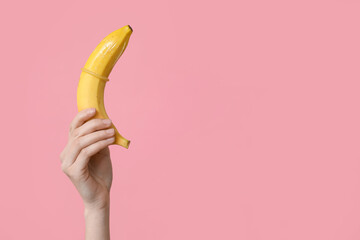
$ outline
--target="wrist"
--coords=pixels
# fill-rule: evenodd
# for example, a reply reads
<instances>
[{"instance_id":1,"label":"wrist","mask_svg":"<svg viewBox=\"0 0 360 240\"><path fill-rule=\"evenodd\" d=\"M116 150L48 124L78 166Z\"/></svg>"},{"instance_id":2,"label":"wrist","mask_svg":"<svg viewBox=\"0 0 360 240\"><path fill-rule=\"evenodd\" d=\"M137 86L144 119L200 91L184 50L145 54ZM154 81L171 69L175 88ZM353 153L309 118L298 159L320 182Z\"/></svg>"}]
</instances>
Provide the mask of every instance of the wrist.
<instances>
[{"instance_id":1,"label":"wrist","mask_svg":"<svg viewBox=\"0 0 360 240\"><path fill-rule=\"evenodd\" d=\"M94 216L100 217L104 217L109 216L109 207L97 208L93 208L85 207L84 210L84 214L85 218L88 218Z\"/></svg>"},{"instance_id":2,"label":"wrist","mask_svg":"<svg viewBox=\"0 0 360 240\"><path fill-rule=\"evenodd\" d=\"M98 204L100 203L92 204L88 204L84 203L84 209L85 213L90 212L95 212L93 213L97 212L99 213L104 212L108 212L110 207L110 204L108 203L104 203Z\"/></svg>"},{"instance_id":3,"label":"wrist","mask_svg":"<svg viewBox=\"0 0 360 240\"><path fill-rule=\"evenodd\" d=\"M90 211L99 211L108 210L110 206L110 198L108 195L107 197L103 197L103 198L99 200L99 198L97 201L89 202L83 201L85 210Z\"/></svg>"}]
</instances>

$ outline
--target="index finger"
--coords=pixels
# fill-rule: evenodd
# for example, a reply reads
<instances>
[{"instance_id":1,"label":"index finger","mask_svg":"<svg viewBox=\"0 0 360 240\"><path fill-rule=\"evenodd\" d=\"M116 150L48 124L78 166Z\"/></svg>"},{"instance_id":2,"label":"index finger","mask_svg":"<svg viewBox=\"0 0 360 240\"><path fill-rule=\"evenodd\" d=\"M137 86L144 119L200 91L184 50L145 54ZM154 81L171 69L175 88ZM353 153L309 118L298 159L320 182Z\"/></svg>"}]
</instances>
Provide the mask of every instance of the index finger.
<instances>
[{"instance_id":1,"label":"index finger","mask_svg":"<svg viewBox=\"0 0 360 240\"><path fill-rule=\"evenodd\" d=\"M75 129L79 127L86 121L90 119L94 114L96 109L94 108L88 108L78 112L78 113L72 121L70 125L70 132L71 132Z\"/></svg>"}]
</instances>

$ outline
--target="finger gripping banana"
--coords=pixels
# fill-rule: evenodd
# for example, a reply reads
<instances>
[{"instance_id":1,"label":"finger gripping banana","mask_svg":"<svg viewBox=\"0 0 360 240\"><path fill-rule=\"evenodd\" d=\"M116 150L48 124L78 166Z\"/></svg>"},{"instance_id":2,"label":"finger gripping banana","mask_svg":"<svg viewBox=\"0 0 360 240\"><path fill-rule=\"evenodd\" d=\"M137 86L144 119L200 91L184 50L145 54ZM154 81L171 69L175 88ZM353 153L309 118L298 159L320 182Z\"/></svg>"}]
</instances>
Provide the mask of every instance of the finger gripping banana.
<instances>
[{"instance_id":1,"label":"finger gripping banana","mask_svg":"<svg viewBox=\"0 0 360 240\"><path fill-rule=\"evenodd\" d=\"M104 92L106 83L109 81L109 76L116 63L126 49L129 39L133 31L129 25L127 25L111 33L102 40L91 54L82 70L79 81L77 91L77 100L78 112L88 108L96 108L96 115L92 118L109 119L104 106ZM128 149L130 141L122 136L114 125L113 122L111 126L115 131L115 140L113 144L119 145Z\"/></svg>"}]
</instances>

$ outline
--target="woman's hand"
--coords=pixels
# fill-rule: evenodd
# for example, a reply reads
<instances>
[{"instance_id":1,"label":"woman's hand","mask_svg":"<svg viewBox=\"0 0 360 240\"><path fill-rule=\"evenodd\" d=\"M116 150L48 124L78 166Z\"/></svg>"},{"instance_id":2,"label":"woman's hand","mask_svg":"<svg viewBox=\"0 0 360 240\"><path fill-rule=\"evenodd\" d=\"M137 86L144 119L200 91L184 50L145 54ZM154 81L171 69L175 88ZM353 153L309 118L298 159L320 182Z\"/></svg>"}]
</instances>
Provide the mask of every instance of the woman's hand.
<instances>
[{"instance_id":1,"label":"woman's hand","mask_svg":"<svg viewBox=\"0 0 360 240\"><path fill-rule=\"evenodd\" d=\"M110 195L110 190L112 182L112 167L109 150L108 146L114 142L114 129L110 127L112 122L108 119L91 119L95 114L95 109L88 108L79 112L71 123L68 142L65 148L60 155L62 171L68 176L80 194L84 203L85 209L100 209L109 207Z\"/></svg>"}]
</instances>

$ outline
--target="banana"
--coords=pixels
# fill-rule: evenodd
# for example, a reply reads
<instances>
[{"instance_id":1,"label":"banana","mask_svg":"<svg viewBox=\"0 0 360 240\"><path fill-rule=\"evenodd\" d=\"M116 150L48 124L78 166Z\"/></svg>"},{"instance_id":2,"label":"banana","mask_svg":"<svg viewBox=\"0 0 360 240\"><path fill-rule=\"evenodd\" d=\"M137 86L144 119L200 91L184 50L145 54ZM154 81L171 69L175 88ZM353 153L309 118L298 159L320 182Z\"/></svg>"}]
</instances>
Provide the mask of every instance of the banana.
<instances>
[{"instance_id":1,"label":"banana","mask_svg":"<svg viewBox=\"0 0 360 240\"><path fill-rule=\"evenodd\" d=\"M96 115L92 118L109 119L104 106L104 92L107 81L109 81L109 76L114 66L127 47L129 39L133 31L129 24L111 33L102 40L91 54L82 70L79 81L77 91L77 102L78 112L88 108L96 108ZM122 136L112 122L111 126L115 131L115 140L113 144L119 145L128 149L130 141Z\"/></svg>"}]
</instances>

